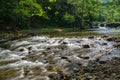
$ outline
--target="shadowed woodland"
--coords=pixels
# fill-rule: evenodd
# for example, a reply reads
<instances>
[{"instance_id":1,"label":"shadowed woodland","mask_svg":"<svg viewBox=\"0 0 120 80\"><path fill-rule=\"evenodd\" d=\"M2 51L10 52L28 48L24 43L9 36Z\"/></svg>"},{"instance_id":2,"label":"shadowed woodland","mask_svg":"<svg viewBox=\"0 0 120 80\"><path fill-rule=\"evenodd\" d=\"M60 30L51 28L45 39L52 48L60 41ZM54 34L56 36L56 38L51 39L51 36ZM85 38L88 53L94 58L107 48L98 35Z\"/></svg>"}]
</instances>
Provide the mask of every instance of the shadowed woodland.
<instances>
[{"instance_id":1,"label":"shadowed woodland","mask_svg":"<svg viewBox=\"0 0 120 80\"><path fill-rule=\"evenodd\" d=\"M61 28L68 27L76 28L79 30L85 29L90 27L92 24L97 23L110 23L119 22L120 20L120 1L118 0L0 0L0 30L6 31L17 31L22 29L35 28L39 28L52 27L50 26L56 27L56 26Z\"/></svg>"}]
</instances>

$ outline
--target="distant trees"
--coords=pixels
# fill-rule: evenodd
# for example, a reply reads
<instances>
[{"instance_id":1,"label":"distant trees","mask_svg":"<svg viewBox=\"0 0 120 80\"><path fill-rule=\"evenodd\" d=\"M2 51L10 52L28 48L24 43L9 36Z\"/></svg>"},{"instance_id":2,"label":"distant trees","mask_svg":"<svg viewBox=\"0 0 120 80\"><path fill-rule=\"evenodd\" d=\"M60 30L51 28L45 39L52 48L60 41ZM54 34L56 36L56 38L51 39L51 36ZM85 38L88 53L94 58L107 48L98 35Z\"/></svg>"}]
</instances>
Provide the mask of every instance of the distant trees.
<instances>
[{"instance_id":1,"label":"distant trees","mask_svg":"<svg viewBox=\"0 0 120 80\"><path fill-rule=\"evenodd\" d=\"M97 18L99 13L98 11L100 6L99 7L100 1L101 0L68 0L70 4L74 5L75 10L74 8L73 13L73 14L75 18L75 24L74 22L75 26L77 26L81 29L82 27L82 29L89 25L93 22L96 21Z\"/></svg>"},{"instance_id":2,"label":"distant trees","mask_svg":"<svg viewBox=\"0 0 120 80\"><path fill-rule=\"evenodd\" d=\"M120 20L120 1L118 0L110 0L106 2L103 0L0 0L0 29L3 30L1 29L19 28L26 28L33 27L37 26L37 27L46 25L51 26L57 26L64 27L68 26L75 27L79 29L83 29L95 22L119 22Z\"/></svg>"},{"instance_id":3,"label":"distant trees","mask_svg":"<svg viewBox=\"0 0 120 80\"><path fill-rule=\"evenodd\" d=\"M120 13L119 15L120 11L120 7L119 9L120 5L120 0L108 0L110 1L101 3L101 9L98 11L100 11L100 15L102 15L98 18L102 18L101 21L104 22L102 21L107 22L119 22L120 20Z\"/></svg>"},{"instance_id":4,"label":"distant trees","mask_svg":"<svg viewBox=\"0 0 120 80\"><path fill-rule=\"evenodd\" d=\"M65 26L63 25L67 26L66 25L70 26L73 21L74 23L74 17L75 16L71 15L71 12L74 6L68 3L67 0L37 0L37 1L42 7L45 12L45 16L47 20L48 24L47 22L48 25L59 26Z\"/></svg>"},{"instance_id":5,"label":"distant trees","mask_svg":"<svg viewBox=\"0 0 120 80\"><path fill-rule=\"evenodd\" d=\"M40 5L35 2L37 1L33 0L0 0L0 22L1 26L4 26L0 28L3 28L1 29L12 28L18 27L20 28L24 28L29 27L29 21L30 17L31 17L35 15L42 16L43 12L43 11Z\"/></svg>"}]
</instances>

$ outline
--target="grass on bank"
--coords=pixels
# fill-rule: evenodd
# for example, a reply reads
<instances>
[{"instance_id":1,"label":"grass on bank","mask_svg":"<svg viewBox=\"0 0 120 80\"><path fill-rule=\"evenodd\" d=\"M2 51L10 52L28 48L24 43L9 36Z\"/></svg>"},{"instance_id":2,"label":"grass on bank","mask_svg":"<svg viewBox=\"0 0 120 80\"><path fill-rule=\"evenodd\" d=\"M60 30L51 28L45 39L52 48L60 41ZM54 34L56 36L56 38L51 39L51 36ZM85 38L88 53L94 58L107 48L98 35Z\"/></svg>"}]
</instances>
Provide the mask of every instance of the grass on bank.
<instances>
[{"instance_id":1,"label":"grass on bank","mask_svg":"<svg viewBox=\"0 0 120 80\"><path fill-rule=\"evenodd\" d=\"M85 30L80 30L82 31L76 30L75 30L72 28L46 28L38 29L40 28L36 29L30 29L22 30L23 33L34 33L38 35L46 35L52 37L63 37L76 36L82 36L80 37L85 36L93 36L96 35L94 36L100 35L102 34L98 34L98 33Z\"/></svg>"},{"instance_id":2,"label":"grass on bank","mask_svg":"<svg viewBox=\"0 0 120 80\"><path fill-rule=\"evenodd\" d=\"M16 33L17 32L10 32L12 33L8 32L0 32L0 38L6 38L11 39L12 38L17 39L27 37L28 34L34 34L39 36L43 36L56 37L80 37L95 36L102 36L107 34L101 34L93 31L87 30L82 30L80 31L76 29L75 31L73 28L67 28L53 27L48 27L50 28L47 27L45 28L36 28L24 29ZM120 36L120 33L116 33L118 34L108 34L106 35L115 36Z\"/></svg>"}]
</instances>

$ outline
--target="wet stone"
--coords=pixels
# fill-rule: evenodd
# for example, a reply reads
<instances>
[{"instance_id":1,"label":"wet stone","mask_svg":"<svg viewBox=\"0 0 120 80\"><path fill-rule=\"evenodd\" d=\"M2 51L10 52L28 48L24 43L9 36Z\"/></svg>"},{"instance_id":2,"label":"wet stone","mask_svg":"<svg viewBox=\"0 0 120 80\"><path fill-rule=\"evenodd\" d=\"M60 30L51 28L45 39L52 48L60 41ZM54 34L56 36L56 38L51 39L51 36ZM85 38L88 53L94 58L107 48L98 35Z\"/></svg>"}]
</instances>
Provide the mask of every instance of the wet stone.
<instances>
[{"instance_id":1,"label":"wet stone","mask_svg":"<svg viewBox=\"0 0 120 80\"><path fill-rule=\"evenodd\" d=\"M114 47L119 48L120 48L120 43L118 43L114 45Z\"/></svg>"},{"instance_id":2,"label":"wet stone","mask_svg":"<svg viewBox=\"0 0 120 80\"><path fill-rule=\"evenodd\" d=\"M67 42L63 42L62 44L69 44Z\"/></svg>"},{"instance_id":3,"label":"wet stone","mask_svg":"<svg viewBox=\"0 0 120 80\"><path fill-rule=\"evenodd\" d=\"M43 51L42 54L44 54L46 57L49 53L50 55L50 52L46 50L47 51Z\"/></svg>"},{"instance_id":4,"label":"wet stone","mask_svg":"<svg viewBox=\"0 0 120 80\"><path fill-rule=\"evenodd\" d=\"M31 53L32 52L28 52L29 56Z\"/></svg>"},{"instance_id":5,"label":"wet stone","mask_svg":"<svg viewBox=\"0 0 120 80\"><path fill-rule=\"evenodd\" d=\"M113 37L109 37L108 36L107 41L115 41L119 38Z\"/></svg>"},{"instance_id":6,"label":"wet stone","mask_svg":"<svg viewBox=\"0 0 120 80\"><path fill-rule=\"evenodd\" d=\"M0 69L0 80L10 80L14 77L17 77L19 74L17 70L6 68L8 69Z\"/></svg>"},{"instance_id":7,"label":"wet stone","mask_svg":"<svg viewBox=\"0 0 120 80\"><path fill-rule=\"evenodd\" d=\"M91 57L87 56L79 56L80 58L85 59L89 59Z\"/></svg>"},{"instance_id":8,"label":"wet stone","mask_svg":"<svg viewBox=\"0 0 120 80\"><path fill-rule=\"evenodd\" d=\"M110 37L111 38L107 38L107 41L112 41L114 40Z\"/></svg>"},{"instance_id":9,"label":"wet stone","mask_svg":"<svg viewBox=\"0 0 120 80\"><path fill-rule=\"evenodd\" d=\"M89 49L83 48L85 49L76 49L75 52L77 53L81 53L79 54L83 53L82 54L91 52L92 51L88 48Z\"/></svg>"},{"instance_id":10,"label":"wet stone","mask_svg":"<svg viewBox=\"0 0 120 80\"><path fill-rule=\"evenodd\" d=\"M79 63L77 63L72 62L68 64L64 67L67 68L68 68L68 72L74 71L74 69L80 69L81 65L80 61Z\"/></svg>"},{"instance_id":11,"label":"wet stone","mask_svg":"<svg viewBox=\"0 0 120 80\"><path fill-rule=\"evenodd\" d=\"M53 61L53 57L49 57L49 59L48 57L46 61L49 63L54 64L56 62Z\"/></svg>"},{"instance_id":12,"label":"wet stone","mask_svg":"<svg viewBox=\"0 0 120 80\"><path fill-rule=\"evenodd\" d=\"M52 48L48 47L45 49L49 50Z\"/></svg>"},{"instance_id":13,"label":"wet stone","mask_svg":"<svg viewBox=\"0 0 120 80\"><path fill-rule=\"evenodd\" d=\"M100 65L101 64L104 64L108 61L99 60Z\"/></svg>"},{"instance_id":14,"label":"wet stone","mask_svg":"<svg viewBox=\"0 0 120 80\"><path fill-rule=\"evenodd\" d=\"M114 41L118 43L119 41L120 43L120 39Z\"/></svg>"},{"instance_id":15,"label":"wet stone","mask_svg":"<svg viewBox=\"0 0 120 80\"><path fill-rule=\"evenodd\" d=\"M89 36L88 39L94 39L94 36Z\"/></svg>"},{"instance_id":16,"label":"wet stone","mask_svg":"<svg viewBox=\"0 0 120 80\"><path fill-rule=\"evenodd\" d=\"M0 66L6 65L12 63L14 63L19 60L8 60L6 61L0 61Z\"/></svg>"},{"instance_id":17,"label":"wet stone","mask_svg":"<svg viewBox=\"0 0 120 80\"><path fill-rule=\"evenodd\" d=\"M102 43L102 45L107 45L107 43Z\"/></svg>"},{"instance_id":18,"label":"wet stone","mask_svg":"<svg viewBox=\"0 0 120 80\"><path fill-rule=\"evenodd\" d=\"M31 50L32 48L33 47L28 47L28 50Z\"/></svg>"},{"instance_id":19,"label":"wet stone","mask_svg":"<svg viewBox=\"0 0 120 80\"><path fill-rule=\"evenodd\" d=\"M65 50L63 49L67 49L67 46L63 44L61 45L55 46L54 48Z\"/></svg>"},{"instance_id":20,"label":"wet stone","mask_svg":"<svg viewBox=\"0 0 120 80\"><path fill-rule=\"evenodd\" d=\"M84 48L89 48L91 47L87 44L81 46Z\"/></svg>"},{"instance_id":21,"label":"wet stone","mask_svg":"<svg viewBox=\"0 0 120 80\"><path fill-rule=\"evenodd\" d=\"M18 50L21 52L22 52L25 50L23 49Z\"/></svg>"},{"instance_id":22,"label":"wet stone","mask_svg":"<svg viewBox=\"0 0 120 80\"><path fill-rule=\"evenodd\" d=\"M60 58L62 59L68 59L68 58L63 56L63 57Z\"/></svg>"},{"instance_id":23,"label":"wet stone","mask_svg":"<svg viewBox=\"0 0 120 80\"><path fill-rule=\"evenodd\" d=\"M117 56L113 57L113 60L117 60L120 61L120 56Z\"/></svg>"},{"instance_id":24,"label":"wet stone","mask_svg":"<svg viewBox=\"0 0 120 80\"><path fill-rule=\"evenodd\" d=\"M81 41L76 41L77 43L81 43Z\"/></svg>"},{"instance_id":25,"label":"wet stone","mask_svg":"<svg viewBox=\"0 0 120 80\"><path fill-rule=\"evenodd\" d=\"M52 79L53 80L60 80L60 75L58 74L52 73L51 75L50 73L48 77Z\"/></svg>"},{"instance_id":26,"label":"wet stone","mask_svg":"<svg viewBox=\"0 0 120 80\"><path fill-rule=\"evenodd\" d=\"M46 65L46 69L51 72L57 72L61 69L60 68L52 64L47 66Z\"/></svg>"}]
</instances>

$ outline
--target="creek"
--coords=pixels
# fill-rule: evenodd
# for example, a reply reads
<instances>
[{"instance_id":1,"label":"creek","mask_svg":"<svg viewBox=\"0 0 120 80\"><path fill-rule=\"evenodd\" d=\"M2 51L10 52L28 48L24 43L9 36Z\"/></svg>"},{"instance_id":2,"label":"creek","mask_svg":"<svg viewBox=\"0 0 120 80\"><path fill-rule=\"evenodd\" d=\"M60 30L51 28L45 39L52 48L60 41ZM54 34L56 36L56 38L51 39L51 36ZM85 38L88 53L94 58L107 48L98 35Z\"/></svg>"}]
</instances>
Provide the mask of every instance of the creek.
<instances>
[{"instance_id":1,"label":"creek","mask_svg":"<svg viewBox=\"0 0 120 80\"><path fill-rule=\"evenodd\" d=\"M101 62L105 62L111 60L112 58L120 56L120 49L114 48L116 47L112 46L116 44L116 42L110 41L110 42L105 39L107 38L97 37L84 37L86 38L76 37L69 38L65 37L55 37L51 38L47 36L32 36L34 37L29 37L22 39L17 40L9 41L3 43L10 47L5 48L1 47L0 50L0 73L4 72L13 71L9 74L5 76L9 76L5 79L14 80L51 80L49 76L52 74L57 76L55 77L59 80L58 78L59 76L59 71L61 71L66 74L74 74L74 70L76 69L80 69L82 67L80 66L89 67L90 64L92 60L98 63Z\"/></svg>"}]
</instances>

